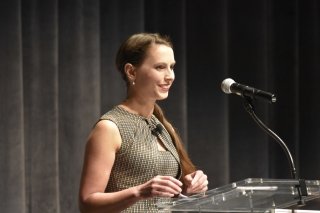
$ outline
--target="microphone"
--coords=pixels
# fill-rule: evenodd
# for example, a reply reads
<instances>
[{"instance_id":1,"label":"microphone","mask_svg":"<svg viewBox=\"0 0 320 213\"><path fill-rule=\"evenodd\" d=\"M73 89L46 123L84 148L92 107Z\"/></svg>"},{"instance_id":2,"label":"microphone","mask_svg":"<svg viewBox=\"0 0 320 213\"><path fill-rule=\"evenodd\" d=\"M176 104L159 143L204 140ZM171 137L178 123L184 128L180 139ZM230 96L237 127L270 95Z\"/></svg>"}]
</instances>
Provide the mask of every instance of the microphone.
<instances>
[{"instance_id":1,"label":"microphone","mask_svg":"<svg viewBox=\"0 0 320 213\"><path fill-rule=\"evenodd\" d=\"M157 135L162 133L163 128L161 124L157 124L152 130L151 128L151 133L156 136L157 136Z\"/></svg>"},{"instance_id":2,"label":"microphone","mask_svg":"<svg viewBox=\"0 0 320 213\"><path fill-rule=\"evenodd\" d=\"M221 84L221 88L223 92L227 94L231 94L232 93L246 98L257 99L258 99L272 103L276 102L276 97L274 94L264 91L248 86L237 83L232 79L230 78L226 78L228 79L223 80Z\"/></svg>"},{"instance_id":3,"label":"microphone","mask_svg":"<svg viewBox=\"0 0 320 213\"><path fill-rule=\"evenodd\" d=\"M161 134L163 130L163 129L162 125L158 123L155 127L155 128L152 129L152 133L156 135L157 134Z\"/></svg>"}]
</instances>

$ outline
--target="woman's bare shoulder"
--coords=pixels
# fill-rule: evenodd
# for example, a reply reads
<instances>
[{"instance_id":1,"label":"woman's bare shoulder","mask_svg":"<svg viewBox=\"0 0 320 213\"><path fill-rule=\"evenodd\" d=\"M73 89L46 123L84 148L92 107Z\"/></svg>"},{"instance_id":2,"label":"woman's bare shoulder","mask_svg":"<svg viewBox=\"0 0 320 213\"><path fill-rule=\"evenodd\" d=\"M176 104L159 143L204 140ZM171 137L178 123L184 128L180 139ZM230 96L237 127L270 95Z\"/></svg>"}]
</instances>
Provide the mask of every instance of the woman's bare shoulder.
<instances>
[{"instance_id":1,"label":"woman's bare shoulder","mask_svg":"<svg viewBox=\"0 0 320 213\"><path fill-rule=\"evenodd\" d=\"M120 148L121 142L121 138L119 130L116 124L110 120L100 120L100 121L96 123L90 134L88 139L88 143L99 144L101 143L107 145L107 144L112 145L118 150Z\"/></svg>"}]
</instances>

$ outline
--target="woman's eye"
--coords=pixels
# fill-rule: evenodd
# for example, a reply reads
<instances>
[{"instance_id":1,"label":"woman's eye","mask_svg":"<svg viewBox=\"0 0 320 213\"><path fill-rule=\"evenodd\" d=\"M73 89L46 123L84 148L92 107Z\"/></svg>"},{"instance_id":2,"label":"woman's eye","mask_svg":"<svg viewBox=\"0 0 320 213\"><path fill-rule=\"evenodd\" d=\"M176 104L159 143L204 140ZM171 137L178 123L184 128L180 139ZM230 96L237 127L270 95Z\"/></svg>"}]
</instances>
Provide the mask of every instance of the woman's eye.
<instances>
[{"instance_id":1,"label":"woman's eye","mask_svg":"<svg viewBox=\"0 0 320 213\"><path fill-rule=\"evenodd\" d=\"M157 70L161 70L165 69L165 66L157 66L156 68Z\"/></svg>"},{"instance_id":2,"label":"woman's eye","mask_svg":"<svg viewBox=\"0 0 320 213\"><path fill-rule=\"evenodd\" d=\"M157 65L159 66L155 66L155 69L160 71L164 70L169 69L172 71L174 70L174 66L173 65L169 67L171 68L167 67L169 66L163 65Z\"/></svg>"}]
</instances>

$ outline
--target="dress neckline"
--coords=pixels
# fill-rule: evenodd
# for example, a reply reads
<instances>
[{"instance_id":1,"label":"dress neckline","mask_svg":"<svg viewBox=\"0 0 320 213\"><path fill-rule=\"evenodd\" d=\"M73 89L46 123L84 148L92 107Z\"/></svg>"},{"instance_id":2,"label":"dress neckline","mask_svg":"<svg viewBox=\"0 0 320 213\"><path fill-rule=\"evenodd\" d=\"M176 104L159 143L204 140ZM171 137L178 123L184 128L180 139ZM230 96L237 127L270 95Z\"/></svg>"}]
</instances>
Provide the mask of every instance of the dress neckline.
<instances>
[{"instance_id":1,"label":"dress neckline","mask_svg":"<svg viewBox=\"0 0 320 213\"><path fill-rule=\"evenodd\" d=\"M117 105L116 108L122 112L130 116L131 116L141 119L139 120L143 120L146 121L150 123L153 119L154 121L154 117L155 117L153 113L150 118L148 118L144 116L140 115L136 113L131 112L126 109L120 105Z\"/></svg>"}]
</instances>

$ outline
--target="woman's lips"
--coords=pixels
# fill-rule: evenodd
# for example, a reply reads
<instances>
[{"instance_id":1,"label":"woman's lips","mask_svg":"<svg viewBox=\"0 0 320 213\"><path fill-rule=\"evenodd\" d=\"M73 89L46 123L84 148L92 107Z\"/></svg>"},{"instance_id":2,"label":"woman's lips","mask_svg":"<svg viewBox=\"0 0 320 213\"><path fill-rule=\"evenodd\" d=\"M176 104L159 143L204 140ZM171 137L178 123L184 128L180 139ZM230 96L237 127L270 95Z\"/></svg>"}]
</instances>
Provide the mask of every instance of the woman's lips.
<instances>
[{"instance_id":1,"label":"woman's lips","mask_svg":"<svg viewBox=\"0 0 320 213\"><path fill-rule=\"evenodd\" d=\"M167 84L162 84L164 85L160 85L158 86L162 89L160 90L167 92L170 88L171 85Z\"/></svg>"}]
</instances>

